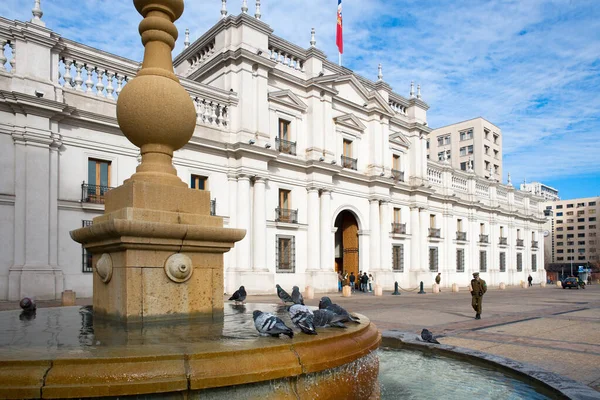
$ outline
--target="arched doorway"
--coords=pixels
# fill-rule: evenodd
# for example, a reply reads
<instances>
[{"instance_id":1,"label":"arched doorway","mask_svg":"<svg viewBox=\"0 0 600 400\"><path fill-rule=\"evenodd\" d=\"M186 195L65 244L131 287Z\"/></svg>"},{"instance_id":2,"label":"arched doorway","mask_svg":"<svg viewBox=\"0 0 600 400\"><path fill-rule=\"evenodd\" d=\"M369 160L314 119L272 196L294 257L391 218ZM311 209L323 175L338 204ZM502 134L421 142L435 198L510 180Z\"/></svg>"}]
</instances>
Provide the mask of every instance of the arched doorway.
<instances>
[{"instance_id":1,"label":"arched doorway","mask_svg":"<svg viewBox=\"0 0 600 400\"><path fill-rule=\"evenodd\" d=\"M359 271L359 242L358 231L359 229L357 220L355 216L351 211L345 210L338 215L335 221L336 232L335 237L335 262L336 272L341 272L348 273L349 276L352 271L356 277Z\"/></svg>"}]
</instances>

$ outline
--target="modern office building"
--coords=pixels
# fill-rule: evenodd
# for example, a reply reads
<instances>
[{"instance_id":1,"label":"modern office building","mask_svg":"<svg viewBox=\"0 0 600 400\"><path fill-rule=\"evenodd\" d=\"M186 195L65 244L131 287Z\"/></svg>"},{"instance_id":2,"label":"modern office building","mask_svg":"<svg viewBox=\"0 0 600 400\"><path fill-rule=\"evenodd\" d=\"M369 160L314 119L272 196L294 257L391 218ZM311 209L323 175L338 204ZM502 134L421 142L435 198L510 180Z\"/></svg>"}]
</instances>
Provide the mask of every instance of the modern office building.
<instances>
[{"instance_id":1,"label":"modern office building","mask_svg":"<svg viewBox=\"0 0 600 400\"><path fill-rule=\"evenodd\" d=\"M427 161L427 103L406 84L406 96L392 90L379 70L374 81L330 61L316 46L315 34L307 31L306 48L275 35L269 24L247 12L232 16L215 8L215 25L195 41L185 39L185 49L175 57L175 71L197 109L197 125L191 141L173 156L178 176L193 189L211 191L211 213L223 219L225 226L246 229L247 235L225 256L224 279L228 293L243 285L250 294L274 293L276 283L286 287L312 285L316 291L337 291L337 271L367 271L387 290L397 281L404 288L430 284L439 271L444 285L467 285L476 270L489 284L518 283L531 273L537 281L543 280L542 198L433 159ZM29 23L0 18L0 218L0 300L32 296L55 299L65 289L75 290L79 296L91 296L93 267L88 252L70 238L70 231L93 222L104 210L104 194L134 174L140 151L122 135L116 117L116 101L122 89L136 74L141 63L70 40L46 27L37 14ZM477 128L489 136L465 138L464 145L491 148L485 159L498 161L497 176L501 176L500 130L479 118L456 127L457 132Z\"/></svg>"},{"instance_id":2,"label":"modern office building","mask_svg":"<svg viewBox=\"0 0 600 400\"><path fill-rule=\"evenodd\" d=\"M449 125L432 130L428 135L428 155L430 160L441 162L448 162L453 168L468 171L472 168L475 174L479 176L489 178L491 173L491 178L503 182L502 153L502 136L500 128L483 118L479 117L473 119Z\"/></svg>"},{"instance_id":3,"label":"modern office building","mask_svg":"<svg viewBox=\"0 0 600 400\"><path fill-rule=\"evenodd\" d=\"M600 197L586 198L545 202L545 209L553 214L552 230L550 234L552 250L549 262L582 265L588 263L597 263L600 259L600 232L598 220L600 213Z\"/></svg>"},{"instance_id":4,"label":"modern office building","mask_svg":"<svg viewBox=\"0 0 600 400\"><path fill-rule=\"evenodd\" d=\"M558 193L558 190L539 182L532 182L530 183L524 183L520 185L520 190L532 193L535 195L543 197L546 201L555 201L560 200Z\"/></svg>"}]
</instances>

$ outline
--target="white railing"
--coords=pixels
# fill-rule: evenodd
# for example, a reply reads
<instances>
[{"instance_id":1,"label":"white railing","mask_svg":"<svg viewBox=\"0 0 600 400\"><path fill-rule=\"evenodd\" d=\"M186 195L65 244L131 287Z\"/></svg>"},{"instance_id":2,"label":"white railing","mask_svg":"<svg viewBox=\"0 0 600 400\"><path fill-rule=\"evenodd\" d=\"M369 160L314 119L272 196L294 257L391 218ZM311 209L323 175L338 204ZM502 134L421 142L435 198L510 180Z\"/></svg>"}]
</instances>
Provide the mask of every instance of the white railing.
<instances>
[{"instance_id":1,"label":"white railing","mask_svg":"<svg viewBox=\"0 0 600 400\"><path fill-rule=\"evenodd\" d=\"M442 186L443 184L443 177L442 170L436 168L431 165L429 165L427 171L427 175L430 182L435 185Z\"/></svg>"},{"instance_id":2,"label":"white railing","mask_svg":"<svg viewBox=\"0 0 600 400\"><path fill-rule=\"evenodd\" d=\"M508 202L508 190L500 186L498 186L497 191L497 197L498 201L503 202Z\"/></svg>"},{"instance_id":3,"label":"white railing","mask_svg":"<svg viewBox=\"0 0 600 400\"><path fill-rule=\"evenodd\" d=\"M215 38L213 38L200 47L199 50L187 58L189 66L187 73L188 75L195 71L207 62L215 53Z\"/></svg>"},{"instance_id":4,"label":"white railing","mask_svg":"<svg viewBox=\"0 0 600 400\"><path fill-rule=\"evenodd\" d=\"M196 108L197 118L197 123L223 127L229 126L229 106L226 104L222 104L215 100L191 96Z\"/></svg>"},{"instance_id":5,"label":"white railing","mask_svg":"<svg viewBox=\"0 0 600 400\"><path fill-rule=\"evenodd\" d=\"M397 113L404 115L408 114L407 113L407 107L395 101L391 100L389 102L389 106Z\"/></svg>"},{"instance_id":6,"label":"white railing","mask_svg":"<svg viewBox=\"0 0 600 400\"><path fill-rule=\"evenodd\" d=\"M0 36L0 71L2 71L14 73L16 70L16 44L14 39Z\"/></svg>"},{"instance_id":7,"label":"white railing","mask_svg":"<svg viewBox=\"0 0 600 400\"><path fill-rule=\"evenodd\" d=\"M515 204L519 205L523 205L524 204L523 199L523 195L516 191L514 196L514 200Z\"/></svg>"},{"instance_id":8,"label":"white railing","mask_svg":"<svg viewBox=\"0 0 600 400\"><path fill-rule=\"evenodd\" d=\"M476 194L479 196L481 196L487 199L490 196L489 191L489 185L486 184L478 181L477 183L476 181Z\"/></svg>"},{"instance_id":9,"label":"white railing","mask_svg":"<svg viewBox=\"0 0 600 400\"><path fill-rule=\"evenodd\" d=\"M468 190L467 179L459 176L453 175L452 178L452 188L457 191L464 192L468 192Z\"/></svg>"},{"instance_id":10,"label":"white railing","mask_svg":"<svg viewBox=\"0 0 600 400\"><path fill-rule=\"evenodd\" d=\"M275 36L270 36L268 46L269 54L269 58L274 61L282 65L298 71L304 72L304 64L306 60L306 55L304 49L301 48Z\"/></svg>"}]
</instances>

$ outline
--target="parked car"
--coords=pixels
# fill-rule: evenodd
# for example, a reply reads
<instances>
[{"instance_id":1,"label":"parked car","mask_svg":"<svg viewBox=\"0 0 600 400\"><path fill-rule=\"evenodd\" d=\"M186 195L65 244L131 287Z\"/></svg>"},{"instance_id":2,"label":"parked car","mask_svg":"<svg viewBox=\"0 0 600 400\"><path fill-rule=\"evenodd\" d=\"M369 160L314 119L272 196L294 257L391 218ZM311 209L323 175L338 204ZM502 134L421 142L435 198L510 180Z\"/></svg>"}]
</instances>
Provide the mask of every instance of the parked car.
<instances>
[{"instance_id":1,"label":"parked car","mask_svg":"<svg viewBox=\"0 0 600 400\"><path fill-rule=\"evenodd\" d=\"M569 277L571 278L567 278L562 281L562 288L565 289L568 287L570 289L574 287L574 288L579 289L579 284L577 278L575 278Z\"/></svg>"}]
</instances>

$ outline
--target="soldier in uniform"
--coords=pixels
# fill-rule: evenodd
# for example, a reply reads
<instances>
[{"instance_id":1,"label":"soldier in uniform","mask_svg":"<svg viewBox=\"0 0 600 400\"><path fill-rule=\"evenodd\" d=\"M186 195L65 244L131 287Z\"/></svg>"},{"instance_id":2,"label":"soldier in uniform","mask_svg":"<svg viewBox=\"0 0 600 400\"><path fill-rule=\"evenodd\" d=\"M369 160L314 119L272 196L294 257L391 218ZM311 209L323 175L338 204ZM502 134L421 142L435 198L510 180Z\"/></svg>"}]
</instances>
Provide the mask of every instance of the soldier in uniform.
<instances>
[{"instance_id":1,"label":"soldier in uniform","mask_svg":"<svg viewBox=\"0 0 600 400\"><path fill-rule=\"evenodd\" d=\"M476 313L475 319L481 319L482 305L482 296L486 293L487 289L486 282L479 277L479 272L473 273L473 278L469 287L472 297L472 306Z\"/></svg>"},{"instance_id":2,"label":"soldier in uniform","mask_svg":"<svg viewBox=\"0 0 600 400\"><path fill-rule=\"evenodd\" d=\"M441 288L439 287L441 282L441 273L438 273L436 277L435 276L435 281L438 286L439 291L441 292Z\"/></svg>"}]
</instances>

